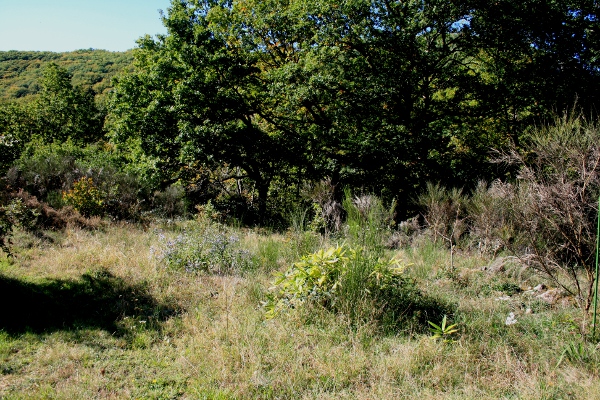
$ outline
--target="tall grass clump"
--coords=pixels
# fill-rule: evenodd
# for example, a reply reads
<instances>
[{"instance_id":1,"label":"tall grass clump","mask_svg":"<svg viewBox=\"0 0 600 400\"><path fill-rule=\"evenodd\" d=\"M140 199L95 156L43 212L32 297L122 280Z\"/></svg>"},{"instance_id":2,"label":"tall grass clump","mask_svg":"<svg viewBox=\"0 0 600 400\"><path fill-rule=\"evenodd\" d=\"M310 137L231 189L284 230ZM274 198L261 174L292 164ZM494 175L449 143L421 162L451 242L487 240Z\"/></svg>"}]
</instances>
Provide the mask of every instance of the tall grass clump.
<instances>
[{"instance_id":1,"label":"tall grass clump","mask_svg":"<svg viewBox=\"0 0 600 400\"><path fill-rule=\"evenodd\" d=\"M343 208L346 214L346 219L345 224L347 231L347 237L350 242L376 252L382 253L388 234L390 234L390 228L393 224L395 208L395 202L393 202L389 208L386 208L381 200L376 196L369 194L365 194L352 196L350 191L346 190L343 204Z\"/></svg>"}]
</instances>

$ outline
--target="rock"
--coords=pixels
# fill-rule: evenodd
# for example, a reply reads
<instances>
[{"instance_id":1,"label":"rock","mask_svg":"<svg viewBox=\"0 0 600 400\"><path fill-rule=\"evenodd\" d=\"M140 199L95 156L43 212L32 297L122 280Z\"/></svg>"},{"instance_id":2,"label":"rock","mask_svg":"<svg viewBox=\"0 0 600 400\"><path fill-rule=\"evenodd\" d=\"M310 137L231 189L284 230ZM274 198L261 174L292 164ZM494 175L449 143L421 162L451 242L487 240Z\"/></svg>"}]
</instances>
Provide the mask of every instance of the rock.
<instances>
[{"instance_id":1,"label":"rock","mask_svg":"<svg viewBox=\"0 0 600 400\"><path fill-rule=\"evenodd\" d=\"M564 295L562 291L558 289L551 289L537 296L536 297L545 302L551 305L555 305Z\"/></svg>"},{"instance_id":2,"label":"rock","mask_svg":"<svg viewBox=\"0 0 600 400\"><path fill-rule=\"evenodd\" d=\"M547 288L544 284L540 284L536 286L533 290L537 292L540 292L547 289Z\"/></svg>"},{"instance_id":3,"label":"rock","mask_svg":"<svg viewBox=\"0 0 600 400\"><path fill-rule=\"evenodd\" d=\"M512 325L516 324L518 322L516 318L515 319L515 315L512 311L507 317L505 321L505 325L509 326Z\"/></svg>"},{"instance_id":4,"label":"rock","mask_svg":"<svg viewBox=\"0 0 600 400\"><path fill-rule=\"evenodd\" d=\"M559 304L563 307L571 307L576 305L576 303L572 297L571 296L567 296L560 299Z\"/></svg>"},{"instance_id":5,"label":"rock","mask_svg":"<svg viewBox=\"0 0 600 400\"><path fill-rule=\"evenodd\" d=\"M504 272L506 270L505 265L501 262L493 262L488 265L482 266L481 269L482 271L486 271L490 273L496 274Z\"/></svg>"}]
</instances>

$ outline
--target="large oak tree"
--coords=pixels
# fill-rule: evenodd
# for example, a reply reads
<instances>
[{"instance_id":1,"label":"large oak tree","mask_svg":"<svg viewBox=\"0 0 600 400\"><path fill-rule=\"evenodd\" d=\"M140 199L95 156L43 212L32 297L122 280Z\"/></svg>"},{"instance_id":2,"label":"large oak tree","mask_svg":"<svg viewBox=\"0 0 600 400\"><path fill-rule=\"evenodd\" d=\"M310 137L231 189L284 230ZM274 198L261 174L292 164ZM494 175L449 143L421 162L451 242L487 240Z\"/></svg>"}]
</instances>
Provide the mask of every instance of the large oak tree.
<instances>
[{"instance_id":1,"label":"large oak tree","mask_svg":"<svg viewBox=\"0 0 600 400\"><path fill-rule=\"evenodd\" d=\"M488 149L519 140L526 127L577 101L587 108L594 107L599 84L597 62L598 24L595 1L537 0L484 2L479 0L440 1L334 0L175 0L163 18L168 33L155 39L145 37L139 41L133 72L120 78L113 97L113 129L116 139L138 138L147 152L162 159L166 168L175 171L194 162L212 166L231 166L255 183L263 213L270 184L275 179L319 179L329 175L335 183L387 192L406 199L429 180L445 180L447 184L464 185L495 174L486 163Z\"/></svg>"}]
</instances>

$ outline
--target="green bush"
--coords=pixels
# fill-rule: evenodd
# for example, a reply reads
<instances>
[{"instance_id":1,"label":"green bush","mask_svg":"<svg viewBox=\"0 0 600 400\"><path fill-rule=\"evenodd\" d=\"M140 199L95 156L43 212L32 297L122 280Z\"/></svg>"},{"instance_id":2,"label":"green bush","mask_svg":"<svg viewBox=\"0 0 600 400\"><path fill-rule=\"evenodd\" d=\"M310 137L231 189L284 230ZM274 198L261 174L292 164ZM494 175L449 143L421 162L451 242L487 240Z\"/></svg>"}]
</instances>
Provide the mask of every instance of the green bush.
<instances>
[{"instance_id":1,"label":"green bush","mask_svg":"<svg viewBox=\"0 0 600 400\"><path fill-rule=\"evenodd\" d=\"M63 200L65 204L70 205L86 217L95 216L100 216L104 214L104 205L106 195L99 190L94 183L92 178L83 177L74 183L72 189L63 192Z\"/></svg>"},{"instance_id":2,"label":"green bush","mask_svg":"<svg viewBox=\"0 0 600 400\"><path fill-rule=\"evenodd\" d=\"M0 191L0 249L10 256L11 254L9 247L13 229L16 226L20 226L26 229L31 229L36 225L39 214L37 210L27 207L20 198L13 198L11 199L5 191Z\"/></svg>"},{"instance_id":3,"label":"green bush","mask_svg":"<svg viewBox=\"0 0 600 400\"><path fill-rule=\"evenodd\" d=\"M9 212L7 207L4 205L0 205L0 248L8 255L10 255L9 245L10 243L10 238L12 234L12 230L14 225L14 222Z\"/></svg>"},{"instance_id":4,"label":"green bush","mask_svg":"<svg viewBox=\"0 0 600 400\"><path fill-rule=\"evenodd\" d=\"M304 257L274 281L274 290L265 304L266 318L274 318L284 310L301 307L306 304L317 305L333 312L345 315L353 323L361 323L378 322L386 329L410 331L414 330L421 331L426 329L427 320L439 320L441 316L450 312L450 308L433 299L426 297L416 286L415 282L403 273L403 267L398 264L397 260L378 258L360 248L354 248L344 245L318 251Z\"/></svg>"}]
</instances>

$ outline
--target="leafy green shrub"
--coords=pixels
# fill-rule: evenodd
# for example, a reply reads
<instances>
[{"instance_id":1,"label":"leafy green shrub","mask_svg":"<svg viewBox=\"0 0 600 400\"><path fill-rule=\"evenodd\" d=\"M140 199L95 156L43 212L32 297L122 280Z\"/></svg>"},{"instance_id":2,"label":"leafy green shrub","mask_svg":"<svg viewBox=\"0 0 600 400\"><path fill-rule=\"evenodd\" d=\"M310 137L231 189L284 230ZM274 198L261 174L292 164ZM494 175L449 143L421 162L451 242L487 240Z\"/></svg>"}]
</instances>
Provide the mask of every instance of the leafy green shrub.
<instances>
[{"instance_id":1,"label":"leafy green shrub","mask_svg":"<svg viewBox=\"0 0 600 400\"><path fill-rule=\"evenodd\" d=\"M286 309L301 307L306 304L318 305L337 313L347 316L353 323L377 321L385 328L400 328L404 330L424 330L428 319L438 319L449 311L448 307L423 295L410 278L403 274L403 269L395 259L387 260L376 257L359 248L354 248L344 245L319 251L303 257L274 281L275 292L271 294L265 305L267 318L273 318Z\"/></svg>"},{"instance_id":2,"label":"leafy green shrub","mask_svg":"<svg viewBox=\"0 0 600 400\"><path fill-rule=\"evenodd\" d=\"M63 192L63 201L68 205L72 206L83 215L87 217L92 216L101 216L104 212L105 194L98 189L94 183L92 178L84 177L75 182L72 189Z\"/></svg>"},{"instance_id":3,"label":"leafy green shrub","mask_svg":"<svg viewBox=\"0 0 600 400\"><path fill-rule=\"evenodd\" d=\"M275 280L274 284L279 287L279 291L270 300L266 307L268 318L276 316L283 308L294 308L300 304L307 301L317 302L327 306L333 305L336 299L336 292L340 283L341 276L347 272L349 258L346 254L347 249L341 246L336 248L333 247L327 250L322 250L304 257L285 273Z\"/></svg>"},{"instance_id":4,"label":"leafy green shrub","mask_svg":"<svg viewBox=\"0 0 600 400\"><path fill-rule=\"evenodd\" d=\"M168 239L163 233L159 232L161 247L153 250L160 260L166 263L169 268L197 273L228 274L241 272L252 267L250 254L239 246L239 238L228 230L225 226L205 220L191 226L173 239Z\"/></svg>"}]
</instances>

